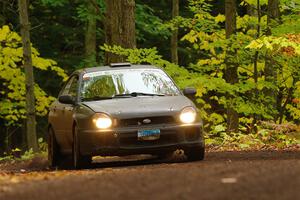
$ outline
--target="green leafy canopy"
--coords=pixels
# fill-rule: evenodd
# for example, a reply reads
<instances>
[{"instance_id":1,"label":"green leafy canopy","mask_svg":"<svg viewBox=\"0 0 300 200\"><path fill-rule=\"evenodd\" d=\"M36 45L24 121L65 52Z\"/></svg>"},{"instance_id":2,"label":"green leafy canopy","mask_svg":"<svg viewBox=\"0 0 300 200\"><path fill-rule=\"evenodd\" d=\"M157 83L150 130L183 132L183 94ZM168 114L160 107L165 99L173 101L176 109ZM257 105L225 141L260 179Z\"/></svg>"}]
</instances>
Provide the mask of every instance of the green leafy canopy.
<instances>
[{"instance_id":1,"label":"green leafy canopy","mask_svg":"<svg viewBox=\"0 0 300 200\"><path fill-rule=\"evenodd\" d=\"M16 33L10 30L8 26L3 26L0 30L0 83L1 87L0 96L0 118L4 119L6 125L17 124L26 117L25 102L25 79L24 70L22 66L23 58L23 50L20 36ZM32 59L33 65L36 69L41 70L47 70L52 71L57 75L61 77L65 80L67 77L63 69L59 68L56 62L50 59L47 59L40 57L39 52L34 48L32 48ZM37 114L42 116L47 114L49 105L55 98L47 95L36 83L34 90L36 98L36 110Z\"/></svg>"}]
</instances>

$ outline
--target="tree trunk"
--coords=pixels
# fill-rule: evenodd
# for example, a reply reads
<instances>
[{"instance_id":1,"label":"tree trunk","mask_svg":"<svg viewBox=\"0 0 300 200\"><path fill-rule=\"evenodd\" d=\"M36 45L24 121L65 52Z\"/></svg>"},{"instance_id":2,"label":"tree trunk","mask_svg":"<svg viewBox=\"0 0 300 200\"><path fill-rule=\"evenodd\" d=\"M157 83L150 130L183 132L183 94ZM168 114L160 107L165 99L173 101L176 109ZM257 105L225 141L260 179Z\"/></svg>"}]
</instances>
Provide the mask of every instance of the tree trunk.
<instances>
[{"instance_id":1,"label":"tree trunk","mask_svg":"<svg viewBox=\"0 0 300 200\"><path fill-rule=\"evenodd\" d=\"M226 38L229 39L236 31L236 0L225 0L225 16L226 20L225 24L226 34ZM232 57L237 53L230 50L227 50L227 55L225 59L226 64L225 75L226 82L233 84L237 83L238 81L237 65L233 62L233 58ZM230 131L236 132L238 131L239 119L238 113L234 110L233 105L233 97L232 97L228 95L228 98L229 102L227 105L227 132L232 132Z\"/></svg>"},{"instance_id":2,"label":"tree trunk","mask_svg":"<svg viewBox=\"0 0 300 200\"><path fill-rule=\"evenodd\" d=\"M105 34L105 38L106 44L111 45L116 45L120 46L124 48L136 48L135 25L135 0L106 0L106 11ZM105 58L105 63L107 64L115 62L125 62L125 57L117 55L110 53L106 53Z\"/></svg>"},{"instance_id":3,"label":"tree trunk","mask_svg":"<svg viewBox=\"0 0 300 200\"><path fill-rule=\"evenodd\" d=\"M23 48L23 54L24 62L23 66L25 71L26 103L26 110L27 114L26 123L27 140L28 148L32 148L33 151L36 152L38 151L37 141L36 128L35 104L34 87L34 80L32 62L31 51L30 32L29 34L30 26L28 16L28 7L27 0L19 0L19 12L21 31L22 40Z\"/></svg>"},{"instance_id":4,"label":"tree trunk","mask_svg":"<svg viewBox=\"0 0 300 200\"><path fill-rule=\"evenodd\" d=\"M273 20L279 20L280 15L279 4L279 0L268 0L267 18L268 29L267 30L267 35L271 35L271 24Z\"/></svg>"},{"instance_id":5,"label":"tree trunk","mask_svg":"<svg viewBox=\"0 0 300 200\"><path fill-rule=\"evenodd\" d=\"M3 156L4 153L6 149L5 148L5 135L6 137L5 131L5 127L3 121L4 120L0 120L0 128L1 126L0 131L0 157Z\"/></svg>"},{"instance_id":6,"label":"tree trunk","mask_svg":"<svg viewBox=\"0 0 300 200\"><path fill-rule=\"evenodd\" d=\"M0 7L1 5L0 10L1 8L2 12L0 12L0 27L1 27L6 24L6 18L5 11L8 7L7 3L8 3L7 1L3 1L1 2L0 0Z\"/></svg>"},{"instance_id":7,"label":"tree trunk","mask_svg":"<svg viewBox=\"0 0 300 200\"><path fill-rule=\"evenodd\" d=\"M88 17L86 26L85 41L85 62L88 68L96 65L96 35L97 15L97 1L95 0L89 0L88 2L87 0Z\"/></svg>"},{"instance_id":8,"label":"tree trunk","mask_svg":"<svg viewBox=\"0 0 300 200\"><path fill-rule=\"evenodd\" d=\"M272 32L271 28L273 20L279 20L280 15L279 8L279 0L268 0L267 22L267 26L268 24L266 35L268 35L268 36L272 34ZM267 53L266 57L264 75L265 73L265 80L274 84L277 78L276 67L273 60L271 56ZM267 102L267 106L272 105L273 109L276 109L276 101L277 95L275 90L273 89L266 89L264 92L266 97L267 97L273 101L271 102ZM276 117L274 117L275 122L276 121Z\"/></svg>"},{"instance_id":9,"label":"tree trunk","mask_svg":"<svg viewBox=\"0 0 300 200\"><path fill-rule=\"evenodd\" d=\"M1 15L0 16L0 26L1 28L4 24L5 26L5 17Z\"/></svg>"},{"instance_id":10,"label":"tree trunk","mask_svg":"<svg viewBox=\"0 0 300 200\"><path fill-rule=\"evenodd\" d=\"M171 42L171 61L176 64L178 64L178 30L176 27L176 29L172 31ZM172 17L173 19L179 15L179 0L172 0Z\"/></svg>"}]
</instances>

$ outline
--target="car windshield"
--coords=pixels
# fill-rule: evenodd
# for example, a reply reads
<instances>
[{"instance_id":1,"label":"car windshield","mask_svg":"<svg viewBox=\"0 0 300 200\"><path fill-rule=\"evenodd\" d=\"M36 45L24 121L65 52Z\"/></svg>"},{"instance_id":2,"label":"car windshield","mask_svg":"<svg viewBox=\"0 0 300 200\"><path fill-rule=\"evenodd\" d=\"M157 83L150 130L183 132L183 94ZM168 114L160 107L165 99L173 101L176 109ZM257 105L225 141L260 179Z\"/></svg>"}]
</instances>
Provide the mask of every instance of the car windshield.
<instances>
[{"instance_id":1,"label":"car windshield","mask_svg":"<svg viewBox=\"0 0 300 200\"><path fill-rule=\"evenodd\" d=\"M83 101L94 100L98 100L114 98L123 98L141 96L175 96L180 94L178 89L173 82L162 70L158 69L117 69L119 70L102 71L92 72L84 74L82 83L81 92L81 97Z\"/></svg>"}]
</instances>

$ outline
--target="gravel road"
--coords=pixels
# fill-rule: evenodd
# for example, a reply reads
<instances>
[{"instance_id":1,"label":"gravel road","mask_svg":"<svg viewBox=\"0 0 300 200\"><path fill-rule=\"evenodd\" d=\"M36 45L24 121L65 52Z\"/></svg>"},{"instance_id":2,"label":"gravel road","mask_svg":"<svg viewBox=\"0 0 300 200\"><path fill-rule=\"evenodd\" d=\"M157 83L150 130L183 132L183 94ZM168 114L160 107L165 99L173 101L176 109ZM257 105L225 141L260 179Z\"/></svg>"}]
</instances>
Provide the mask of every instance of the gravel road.
<instances>
[{"instance_id":1,"label":"gravel road","mask_svg":"<svg viewBox=\"0 0 300 200\"><path fill-rule=\"evenodd\" d=\"M176 158L178 162L170 161L157 160L153 158L146 158L143 160L135 160L140 158L136 158L128 157L120 161L103 160L93 165L91 169L79 170L43 170L39 171L21 170L16 171L0 170L0 200L9 200L13 199L28 200L45 200L49 199L62 200L66 199L75 200L83 199L87 200L100 199L128 199L132 200L137 199L224 199L300 199L300 151L258 151L256 152L217 152L207 153L204 161L194 162L182 162L181 159Z\"/></svg>"}]
</instances>

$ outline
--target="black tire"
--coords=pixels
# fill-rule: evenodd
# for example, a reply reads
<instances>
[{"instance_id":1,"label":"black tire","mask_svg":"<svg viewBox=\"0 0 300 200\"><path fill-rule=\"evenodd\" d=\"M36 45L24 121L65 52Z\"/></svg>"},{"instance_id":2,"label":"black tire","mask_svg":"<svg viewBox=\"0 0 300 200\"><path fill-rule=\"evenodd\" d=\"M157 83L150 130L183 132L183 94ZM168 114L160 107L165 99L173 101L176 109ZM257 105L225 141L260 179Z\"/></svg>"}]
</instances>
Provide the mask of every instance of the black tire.
<instances>
[{"instance_id":1,"label":"black tire","mask_svg":"<svg viewBox=\"0 0 300 200\"><path fill-rule=\"evenodd\" d=\"M91 156L82 156L80 153L80 148L78 140L78 130L76 126L74 127L73 140L72 156L73 158L73 167L76 169L80 169L89 167L91 164L91 160L92 162Z\"/></svg>"},{"instance_id":2,"label":"black tire","mask_svg":"<svg viewBox=\"0 0 300 200\"><path fill-rule=\"evenodd\" d=\"M205 148L201 146L197 147L192 147L188 148L185 152L185 156L186 155L188 160L191 161L196 161L203 160L205 155Z\"/></svg>"},{"instance_id":3,"label":"black tire","mask_svg":"<svg viewBox=\"0 0 300 200\"><path fill-rule=\"evenodd\" d=\"M62 160L62 155L61 155L58 143L57 143L54 131L52 127L51 126L48 130L48 162L50 167L58 167Z\"/></svg>"}]
</instances>

